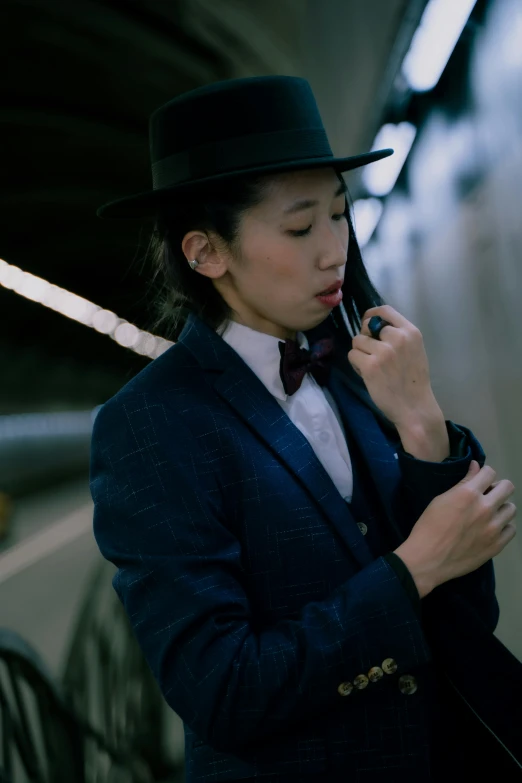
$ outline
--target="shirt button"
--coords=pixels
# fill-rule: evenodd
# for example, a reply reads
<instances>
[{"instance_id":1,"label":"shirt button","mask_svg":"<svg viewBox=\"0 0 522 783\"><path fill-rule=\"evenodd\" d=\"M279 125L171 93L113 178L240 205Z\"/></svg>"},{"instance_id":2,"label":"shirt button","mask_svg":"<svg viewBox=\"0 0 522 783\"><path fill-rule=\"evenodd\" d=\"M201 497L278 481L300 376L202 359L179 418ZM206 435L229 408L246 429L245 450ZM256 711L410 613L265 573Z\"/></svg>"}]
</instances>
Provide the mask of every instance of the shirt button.
<instances>
[{"instance_id":1,"label":"shirt button","mask_svg":"<svg viewBox=\"0 0 522 783\"><path fill-rule=\"evenodd\" d=\"M368 530L367 525L363 522L358 522L357 524L361 533L364 535L366 535Z\"/></svg>"},{"instance_id":2,"label":"shirt button","mask_svg":"<svg viewBox=\"0 0 522 783\"><path fill-rule=\"evenodd\" d=\"M391 674L395 673L398 667L395 660L391 658L386 658L382 663L382 667L383 671L387 674Z\"/></svg>"},{"instance_id":3,"label":"shirt button","mask_svg":"<svg viewBox=\"0 0 522 783\"><path fill-rule=\"evenodd\" d=\"M399 688L402 693L406 695L410 695L414 694L417 690L417 682L415 678L411 675L403 675L398 679Z\"/></svg>"},{"instance_id":4,"label":"shirt button","mask_svg":"<svg viewBox=\"0 0 522 783\"><path fill-rule=\"evenodd\" d=\"M381 667L375 666L370 669L368 673L368 677L371 682L375 682L379 680L383 677L383 671Z\"/></svg>"},{"instance_id":5,"label":"shirt button","mask_svg":"<svg viewBox=\"0 0 522 783\"><path fill-rule=\"evenodd\" d=\"M356 688L360 690L366 688L369 682L368 678L365 674L360 674L353 681Z\"/></svg>"},{"instance_id":6,"label":"shirt button","mask_svg":"<svg viewBox=\"0 0 522 783\"><path fill-rule=\"evenodd\" d=\"M319 436L320 440L325 443L329 441L330 439L328 432L324 431L322 431Z\"/></svg>"},{"instance_id":7,"label":"shirt button","mask_svg":"<svg viewBox=\"0 0 522 783\"><path fill-rule=\"evenodd\" d=\"M338 691L341 696L345 696L350 694L353 690L353 686L351 682L342 682L338 687Z\"/></svg>"}]
</instances>

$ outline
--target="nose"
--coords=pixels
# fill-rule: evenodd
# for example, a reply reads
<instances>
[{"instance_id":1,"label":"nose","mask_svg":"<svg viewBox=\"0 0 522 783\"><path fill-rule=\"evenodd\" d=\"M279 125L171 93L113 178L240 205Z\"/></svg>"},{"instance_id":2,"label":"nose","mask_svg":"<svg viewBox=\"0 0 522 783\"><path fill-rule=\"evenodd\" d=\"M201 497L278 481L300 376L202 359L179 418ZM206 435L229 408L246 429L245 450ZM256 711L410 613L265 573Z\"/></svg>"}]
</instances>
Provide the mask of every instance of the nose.
<instances>
[{"instance_id":1,"label":"nose","mask_svg":"<svg viewBox=\"0 0 522 783\"><path fill-rule=\"evenodd\" d=\"M320 269L327 269L345 266L347 260L348 243L349 237L343 238L342 233L337 226L330 226L324 233L321 243Z\"/></svg>"}]
</instances>

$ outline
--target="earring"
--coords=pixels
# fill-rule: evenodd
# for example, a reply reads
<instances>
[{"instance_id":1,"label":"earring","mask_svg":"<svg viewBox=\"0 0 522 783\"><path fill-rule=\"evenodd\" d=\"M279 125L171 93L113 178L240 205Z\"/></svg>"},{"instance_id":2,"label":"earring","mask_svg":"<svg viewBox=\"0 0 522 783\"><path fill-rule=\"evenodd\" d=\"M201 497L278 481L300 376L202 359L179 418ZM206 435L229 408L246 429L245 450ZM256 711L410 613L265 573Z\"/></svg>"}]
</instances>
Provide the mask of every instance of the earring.
<instances>
[{"instance_id":1,"label":"earring","mask_svg":"<svg viewBox=\"0 0 522 783\"><path fill-rule=\"evenodd\" d=\"M199 262L196 260L198 259L194 259L190 261L189 260L189 264L193 270L195 269Z\"/></svg>"}]
</instances>

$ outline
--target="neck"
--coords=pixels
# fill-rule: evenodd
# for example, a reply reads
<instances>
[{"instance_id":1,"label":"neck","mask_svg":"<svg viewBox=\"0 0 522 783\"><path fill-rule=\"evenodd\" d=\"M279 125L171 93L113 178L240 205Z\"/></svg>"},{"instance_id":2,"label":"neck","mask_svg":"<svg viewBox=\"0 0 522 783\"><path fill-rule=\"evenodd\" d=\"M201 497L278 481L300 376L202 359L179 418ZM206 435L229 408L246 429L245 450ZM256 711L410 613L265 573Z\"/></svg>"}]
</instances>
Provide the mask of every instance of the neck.
<instances>
[{"instance_id":1,"label":"neck","mask_svg":"<svg viewBox=\"0 0 522 783\"><path fill-rule=\"evenodd\" d=\"M249 323L246 323L238 317L236 317L231 320L261 333L270 335L284 341L285 339L297 340L297 331L288 329L288 328L275 324L258 324L254 325Z\"/></svg>"}]
</instances>

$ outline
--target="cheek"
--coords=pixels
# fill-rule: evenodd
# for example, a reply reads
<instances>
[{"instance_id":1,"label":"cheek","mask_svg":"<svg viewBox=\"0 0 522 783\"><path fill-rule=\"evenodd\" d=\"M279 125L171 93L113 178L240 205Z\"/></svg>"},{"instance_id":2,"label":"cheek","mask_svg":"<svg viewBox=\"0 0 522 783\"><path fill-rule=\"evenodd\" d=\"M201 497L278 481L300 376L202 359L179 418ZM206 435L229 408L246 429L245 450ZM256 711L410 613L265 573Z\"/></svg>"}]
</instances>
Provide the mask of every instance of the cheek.
<instances>
[{"instance_id":1,"label":"cheek","mask_svg":"<svg viewBox=\"0 0 522 783\"><path fill-rule=\"evenodd\" d=\"M350 239L349 234L349 226L347 220L340 221L340 230L341 240L347 253Z\"/></svg>"},{"instance_id":2,"label":"cheek","mask_svg":"<svg viewBox=\"0 0 522 783\"><path fill-rule=\"evenodd\" d=\"M253 290L260 287L264 291L274 289L275 297L285 284L289 286L306 273L306 264L302 251L297 246L297 242L283 239L267 243L266 239L259 242L259 251L249 254L248 262L249 268L249 287Z\"/></svg>"}]
</instances>

